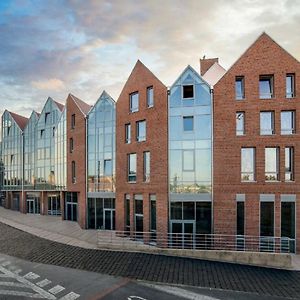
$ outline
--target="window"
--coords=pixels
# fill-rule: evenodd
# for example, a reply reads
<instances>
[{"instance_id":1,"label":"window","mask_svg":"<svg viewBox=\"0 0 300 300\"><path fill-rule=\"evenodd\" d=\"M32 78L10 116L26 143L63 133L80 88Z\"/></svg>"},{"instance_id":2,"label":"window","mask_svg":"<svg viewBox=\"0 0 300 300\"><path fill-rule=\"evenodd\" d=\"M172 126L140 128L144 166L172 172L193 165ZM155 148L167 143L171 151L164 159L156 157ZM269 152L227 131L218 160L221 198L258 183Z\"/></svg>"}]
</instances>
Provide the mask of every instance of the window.
<instances>
[{"instance_id":1,"label":"window","mask_svg":"<svg viewBox=\"0 0 300 300\"><path fill-rule=\"evenodd\" d=\"M236 222L237 226L236 233L238 235L244 235L244 226L245 222L244 217L244 202L242 201L238 201L237 204L237 218Z\"/></svg>"},{"instance_id":2,"label":"window","mask_svg":"<svg viewBox=\"0 0 300 300\"><path fill-rule=\"evenodd\" d=\"M286 77L286 98L294 98L295 96L295 74L287 74Z\"/></svg>"},{"instance_id":3,"label":"window","mask_svg":"<svg viewBox=\"0 0 300 300\"><path fill-rule=\"evenodd\" d=\"M260 99L269 99L274 97L274 84L273 75L261 75L259 78L259 89Z\"/></svg>"},{"instance_id":4,"label":"window","mask_svg":"<svg viewBox=\"0 0 300 300\"><path fill-rule=\"evenodd\" d=\"M144 152L144 182L149 182L150 180L150 152L148 151L149 152Z\"/></svg>"},{"instance_id":5,"label":"window","mask_svg":"<svg viewBox=\"0 0 300 300\"><path fill-rule=\"evenodd\" d=\"M138 142L146 141L146 122L145 120L143 121L138 121L136 124L136 130L137 130L136 134L136 138Z\"/></svg>"},{"instance_id":6,"label":"window","mask_svg":"<svg viewBox=\"0 0 300 300\"><path fill-rule=\"evenodd\" d=\"M49 118L50 112L46 112L45 115L45 123L46 125Z\"/></svg>"},{"instance_id":7,"label":"window","mask_svg":"<svg viewBox=\"0 0 300 300\"><path fill-rule=\"evenodd\" d=\"M141 195L136 195L134 196L135 198L135 231L138 232L143 232L143 200Z\"/></svg>"},{"instance_id":8,"label":"window","mask_svg":"<svg viewBox=\"0 0 300 300\"><path fill-rule=\"evenodd\" d=\"M150 195L150 230L151 232L155 232L156 230L156 196L154 195Z\"/></svg>"},{"instance_id":9,"label":"window","mask_svg":"<svg viewBox=\"0 0 300 300\"><path fill-rule=\"evenodd\" d=\"M279 180L279 148L275 147L271 147L273 148L265 148L265 180L268 181L275 181Z\"/></svg>"},{"instance_id":10,"label":"window","mask_svg":"<svg viewBox=\"0 0 300 300\"><path fill-rule=\"evenodd\" d=\"M9 136L11 128L11 126L8 126L7 129L7 136Z\"/></svg>"},{"instance_id":11,"label":"window","mask_svg":"<svg viewBox=\"0 0 300 300\"><path fill-rule=\"evenodd\" d=\"M183 117L183 130L186 131L193 131L194 129L194 117L192 116L187 116Z\"/></svg>"},{"instance_id":12,"label":"window","mask_svg":"<svg viewBox=\"0 0 300 300\"><path fill-rule=\"evenodd\" d=\"M131 142L131 125L129 124L125 124L125 143L130 144Z\"/></svg>"},{"instance_id":13,"label":"window","mask_svg":"<svg viewBox=\"0 0 300 300\"><path fill-rule=\"evenodd\" d=\"M45 130L43 129L41 130L40 131L40 138L43 138L44 136Z\"/></svg>"},{"instance_id":14,"label":"window","mask_svg":"<svg viewBox=\"0 0 300 300\"><path fill-rule=\"evenodd\" d=\"M285 181L293 181L294 179L294 148L292 147L285 147Z\"/></svg>"},{"instance_id":15,"label":"window","mask_svg":"<svg viewBox=\"0 0 300 300\"><path fill-rule=\"evenodd\" d=\"M242 148L241 151L241 180L244 181L254 181L255 179L255 148Z\"/></svg>"},{"instance_id":16,"label":"window","mask_svg":"<svg viewBox=\"0 0 300 300\"><path fill-rule=\"evenodd\" d=\"M128 181L131 182L136 182L137 176L137 166L136 153L133 153L128 155Z\"/></svg>"},{"instance_id":17,"label":"window","mask_svg":"<svg viewBox=\"0 0 300 300\"><path fill-rule=\"evenodd\" d=\"M137 92L130 94L130 112L137 112L139 109L139 93Z\"/></svg>"},{"instance_id":18,"label":"window","mask_svg":"<svg viewBox=\"0 0 300 300\"><path fill-rule=\"evenodd\" d=\"M183 150L183 171L194 171L194 150Z\"/></svg>"},{"instance_id":19,"label":"window","mask_svg":"<svg viewBox=\"0 0 300 300\"><path fill-rule=\"evenodd\" d=\"M127 231L131 230L130 229L130 195L125 195L125 226Z\"/></svg>"},{"instance_id":20,"label":"window","mask_svg":"<svg viewBox=\"0 0 300 300\"><path fill-rule=\"evenodd\" d=\"M274 112L272 111L268 112L260 112L260 134L263 135L271 135L275 133L274 126L275 122L274 121Z\"/></svg>"},{"instance_id":21,"label":"window","mask_svg":"<svg viewBox=\"0 0 300 300\"><path fill-rule=\"evenodd\" d=\"M72 161L72 183L76 183L76 168L75 161Z\"/></svg>"},{"instance_id":22,"label":"window","mask_svg":"<svg viewBox=\"0 0 300 300\"><path fill-rule=\"evenodd\" d=\"M281 202L281 236L282 238L286 238L295 239L295 202L290 201L288 202ZM289 241L290 244L289 244L288 248L286 247L291 252L295 252L295 241Z\"/></svg>"},{"instance_id":23,"label":"window","mask_svg":"<svg viewBox=\"0 0 300 300\"><path fill-rule=\"evenodd\" d=\"M74 149L74 143L73 138L70 138L70 153L72 153Z\"/></svg>"},{"instance_id":24,"label":"window","mask_svg":"<svg viewBox=\"0 0 300 300\"><path fill-rule=\"evenodd\" d=\"M287 135L294 134L295 132L295 111L282 111L281 114L281 134L283 135Z\"/></svg>"},{"instance_id":25,"label":"window","mask_svg":"<svg viewBox=\"0 0 300 300\"><path fill-rule=\"evenodd\" d=\"M239 136L244 135L245 133L244 125L245 113L243 112L237 112L236 115L236 135Z\"/></svg>"},{"instance_id":26,"label":"window","mask_svg":"<svg viewBox=\"0 0 300 300\"><path fill-rule=\"evenodd\" d=\"M264 237L264 236L268 237L269 236L273 237L274 235L274 202L266 202L262 201L260 204L260 236Z\"/></svg>"},{"instance_id":27,"label":"window","mask_svg":"<svg viewBox=\"0 0 300 300\"><path fill-rule=\"evenodd\" d=\"M184 99L193 98L194 98L194 85L183 85L182 88L182 95Z\"/></svg>"},{"instance_id":28,"label":"window","mask_svg":"<svg viewBox=\"0 0 300 300\"><path fill-rule=\"evenodd\" d=\"M241 100L245 99L244 81L244 76L237 76L235 80L235 86L236 100Z\"/></svg>"},{"instance_id":29,"label":"window","mask_svg":"<svg viewBox=\"0 0 300 300\"><path fill-rule=\"evenodd\" d=\"M75 114L72 114L71 119L71 128L74 129L75 127Z\"/></svg>"},{"instance_id":30,"label":"window","mask_svg":"<svg viewBox=\"0 0 300 300\"><path fill-rule=\"evenodd\" d=\"M55 127L53 127L52 130L52 135L54 138L55 134Z\"/></svg>"},{"instance_id":31,"label":"window","mask_svg":"<svg viewBox=\"0 0 300 300\"><path fill-rule=\"evenodd\" d=\"M14 155L10 155L10 163L13 164L14 162Z\"/></svg>"},{"instance_id":32,"label":"window","mask_svg":"<svg viewBox=\"0 0 300 300\"><path fill-rule=\"evenodd\" d=\"M148 87L147 90L147 105L149 108L154 106L154 100L153 87Z\"/></svg>"},{"instance_id":33,"label":"window","mask_svg":"<svg viewBox=\"0 0 300 300\"><path fill-rule=\"evenodd\" d=\"M106 159L108 160L104 160L104 176L112 176L112 160L110 159Z\"/></svg>"}]
</instances>

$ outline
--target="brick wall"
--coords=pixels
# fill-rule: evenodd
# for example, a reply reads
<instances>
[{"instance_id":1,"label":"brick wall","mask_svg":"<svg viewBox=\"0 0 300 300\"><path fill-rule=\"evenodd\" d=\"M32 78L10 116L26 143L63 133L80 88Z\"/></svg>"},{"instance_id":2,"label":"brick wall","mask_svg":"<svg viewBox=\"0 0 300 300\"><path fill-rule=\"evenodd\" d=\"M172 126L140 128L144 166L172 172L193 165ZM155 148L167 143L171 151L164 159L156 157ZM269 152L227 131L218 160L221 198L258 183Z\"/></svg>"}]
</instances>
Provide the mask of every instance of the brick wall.
<instances>
[{"instance_id":1,"label":"brick wall","mask_svg":"<svg viewBox=\"0 0 300 300\"><path fill-rule=\"evenodd\" d=\"M134 229L134 202L133 204L134 194L143 194L144 231L149 231L149 194L156 194L157 224L157 232L167 232L168 228L168 187L167 183L168 163L167 147L168 141L167 120L167 88L155 77L151 71L138 61L135 66L122 91L117 102L116 109L116 179L116 226L117 230L124 230L125 217L124 206L125 193L130 195L131 228ZM128 183L127 174L127 155L130 153L137 153L137 183ZM147 183L143 182L143 151L150 151L151 159L151 171L150 182ZM146 120L146 142L136 142L136 121ZM134 113L129 113L129 93L139 91L139 111ZM154 107L150 108L147 107L147 87L153 86L154 94ZM131 144L125 144L125 124L131 123Z\"/></svg>"},{"instance_id":2,"label":"brick wall","mask_svg":"<svg viewBox=\"0 0 300 300\"><path fill-rule=\"evenodd\" d=\"M284 136L280 132L280 111L285 110L296 110L296 121L300 113L300 63L298 62L266 34L262 34L255 42L228 71L225 75L214 87L214 233L235 234L236 230L236 194L246 194L245 213L245 235L259 235L259 194L275 194L275 234L280 237L280 194L296 194L299 208L300 152L299 146L300 136L300 123L296 122L296 134ZM242 147L256 147L256 182L241 183L241 163L240 152ZM280 180L276 182L265 182L265 146L280 147ZM275 98L267 100L259 100L259 75L274 74ZM271 111L275 111L275 134L271 136L260 136L260 111ZM295 161L295 181L288 183L284 182L285 170L284 146L293 146ZM286 99L286 73L296 73L296 99ZM245 99L240 101L235 99L235 76L245 76ZM245 136L236 136L236 123L235 114L239 111L245 112ZM300 232L300 222L297 222L297 232Z\"/></svg>"}]
</instances>

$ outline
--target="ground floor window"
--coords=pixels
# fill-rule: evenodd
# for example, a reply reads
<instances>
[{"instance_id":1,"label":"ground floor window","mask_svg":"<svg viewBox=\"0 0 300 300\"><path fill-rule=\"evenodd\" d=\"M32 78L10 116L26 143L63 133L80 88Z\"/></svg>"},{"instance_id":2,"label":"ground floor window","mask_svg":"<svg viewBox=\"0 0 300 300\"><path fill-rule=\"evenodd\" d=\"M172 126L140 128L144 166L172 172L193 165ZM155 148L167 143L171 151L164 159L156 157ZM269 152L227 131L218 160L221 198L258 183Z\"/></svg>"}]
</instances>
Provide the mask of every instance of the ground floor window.
<instances>
[{"instance_id":1,"label":"ground floor window","mask_svg":"<svg viewBox=\"0 0 300 300\"><path fill-rule=\"evenodd\" d=\"M61 215L60 195L49 195L48 198L48 215L52 215L56 216Z\"/></svg>"},{"instance_id":2,"label":"ground floor window","mask_svg":"<svg viewBox=\"0 0 300 300\"><path fill-rule=\"evenodd\" d=\"M273 251L274 249L274 202L272 201L266 202L261 200L260 205L260 250L263 251Z\"/></svg>"},{"instance_id":3,"label":"ground floor window","mask_svg":"<svg viewBox=\"0 0 300 300\"><path fill-rule=\"evenodd\" d=\"M38 193L26 193L27 211L27 213L36 214L40 214L40 194Z\"/></svg>"},{"instance_id":4,"label":"ground floor window","mask_svg":"<svg viewBox=\"0 0 300 300\"><path fill-rule=\"evenodd\" d=\"M173 246L181 248L196 248L194 247L203 248L208 248L211 240L210 233L211 235L211 213L212 215L211 206L211 202L193 201L177 201L175 202L171 202L170 207L170 228L172 243Z\"/></svg>"},{"instance_id":5,"label":"ground floor window","mask_svg":"<svg viewBox=\"0 0 300 300\"><path fill-rule=\"evenodd\" d=\"M245 232L245 208L244 201L239 201L237 202L236 221L236 236L237 234L236 240L236 244L237 250L244 250L245 244L245 240L244 236Z\"/></svg>"},{"instance_id":6,"label":"ground floor window","mask_svg":"<svg viewBox=\"0 0 300 300\"><path fill-rule=\"evenodd\" d=\"M150 223L151 239L154 240L156 239L156 230L157 226L156 221L157 223L156 216L156 195L150 195Z\"/></svg>"},{"instance_id":7,"label":"ground floor window","mask_svg":"<svg viewBox=\"0 0 300 300\"><path fill-rule=\"evenodd\" d=\"M18 193L13 193L12 198L12 203L11 208L12 210L19 211L20 209L20 194Z\"/></svg>"},{"instance_id":8,"label":"ground floor window","mask_svg":"<svg viewBox=\"0 0 300 300\"><path fill-rule=\"evenodd\" d=\"M78 215L78 193L76 192L68 192L66 193L65 208L65 219L71 221L77 221Z\"/></svg>"},{"instance_id":9,"label":"ground floor window","mask_svg":"<svg viewBox=\"0 0 300 300\"><path fill-rule=\"evenodd\" d=\"M283 252L290 252L294 253L295 251L295 202L281 202L281 237L282 243L281 247Z\"/></svg>"},{"instance_id":10,"label":"ground floor window","mask_svg":"<svg viewBox=\"0 0 300 300\"><path fill-rule=\"evenodd\" d=\"M130 231L130 195L125 195L125 229L126 231Z\"/></svg>"},{"instance_id":11,"label":"ground floor window","mask_svg":"<svg viewBox=\"0 0 300 300\"><path fill-rule=\"evenodd\" d=\"M143 232L143 218L144 220L143 211L143 200L142 195L134 195L134 204L135 222L135 231L138 232Z\"/></svg>"},{"instance_id":12,"label":"ground floor window","mask_svg":"<svg viewBox=\"0 0 300 300\"><path fill-rule=\"evenodd\" d=\"M115 199L113 198L88 198L88 228L93 229L114 230L115 228Z\"/></svg>"}]
</instances>

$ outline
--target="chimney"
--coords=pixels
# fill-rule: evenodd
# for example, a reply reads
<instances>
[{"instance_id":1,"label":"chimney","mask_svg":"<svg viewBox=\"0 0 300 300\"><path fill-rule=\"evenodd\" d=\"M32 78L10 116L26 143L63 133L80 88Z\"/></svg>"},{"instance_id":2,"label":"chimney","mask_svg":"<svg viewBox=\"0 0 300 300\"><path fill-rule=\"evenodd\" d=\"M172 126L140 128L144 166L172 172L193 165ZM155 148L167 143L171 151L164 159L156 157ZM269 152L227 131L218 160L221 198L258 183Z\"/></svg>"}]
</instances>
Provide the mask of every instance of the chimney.
<instances>
[{"instance_id":1,"label":"chimney","mask_svg":"<svg viewBox=\"0 0 300 300\"><path fill-rule=\"evenodd\" d=\"M206 60L205 56L205 54L201 60L200 58L200 73L202 77L215 62L219 63L218 62L219 58L213 58L207 59Z\"/></svg>"}]
</instances>

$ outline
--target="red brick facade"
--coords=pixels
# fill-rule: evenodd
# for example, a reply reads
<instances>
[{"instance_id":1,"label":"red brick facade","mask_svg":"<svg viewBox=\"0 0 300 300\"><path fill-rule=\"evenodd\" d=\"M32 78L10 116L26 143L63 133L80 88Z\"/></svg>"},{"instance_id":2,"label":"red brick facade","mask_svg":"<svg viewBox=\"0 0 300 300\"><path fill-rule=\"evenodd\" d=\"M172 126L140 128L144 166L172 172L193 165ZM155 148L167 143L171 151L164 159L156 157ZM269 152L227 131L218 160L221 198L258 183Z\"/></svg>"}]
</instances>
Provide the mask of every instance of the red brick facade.
<instances>
[{"instance_id":1,"label":"red brick facade","mask_svg":"<svg viewBox=\"0 0 300 300\"><path fill-rule=\"evenodd\" d=\"M116 107L116 210L116 230L125 230L125 194L130 195L130 220L131 230L134 230L134 203L133 199L135 194L143 195L143 231L149 231L150 218L149 215L150 210L149 203L150 194L156 194L157 232L167 232L168 228L168 135L167 126L168 122L167 88L155 77L151 71L138 61L128 79L119 97ZM127 155L131 153L137 153L137 179L136 183L128 183ZM150 151L151 159L150 174L150 182L143 182L143 151ZM146 120L146 141L142 142L136 142L136 122L141 120ZM131 113L129 107L130 94L134 92L139 92L139 111ZM150 108L147 107L147 88L153 86L154 96L154 106ZM125 144L125 124L131 123L131 144Z\"/></svg>"},{"instance_id":2,"label":"red brick facade","mask_svg":"<svg viewBox=\"0 0 300 300\"><path fill-rule=\"evenodd\" d=\"M297 120L300 108L300 63L290 55L267 35L263 33L256 41L237 61L214 87L214 223L214 233L231 234L236 234L236 194L245 194L245 235L259 235L260 217L260 194L275 194L275 235L280 237L280 194L296 194L297 199L296 208L296 216L300 214L300 188L299 184L300 176L300 154L298 146L300 139L300 123L296 121L296 133L292 135L281 135L281 111L288 110L295 110ZM255 168L256 178L255 182L241 182L241 147L256 147L256 157ZM279 180L275 182L265 182L265 147L280 147L279 170ZM259 98L259 75L272 74L274 79L274 92L275 96L271 99L263 100ZM260 136L260 111L274 111L275 119L275 135ZM286 146L294 147L295 182L285 182L285 161L284 150ZM296 97L292 99L286 99L286 77L287 73L295 73ZM235 76L244 76L245 100L236 100L235 91ZM245 112L245 136L236 136L236 112ZM300 222L296 222L297 226L296 232L300 232Z\"/></svg>"}]
</instances>

